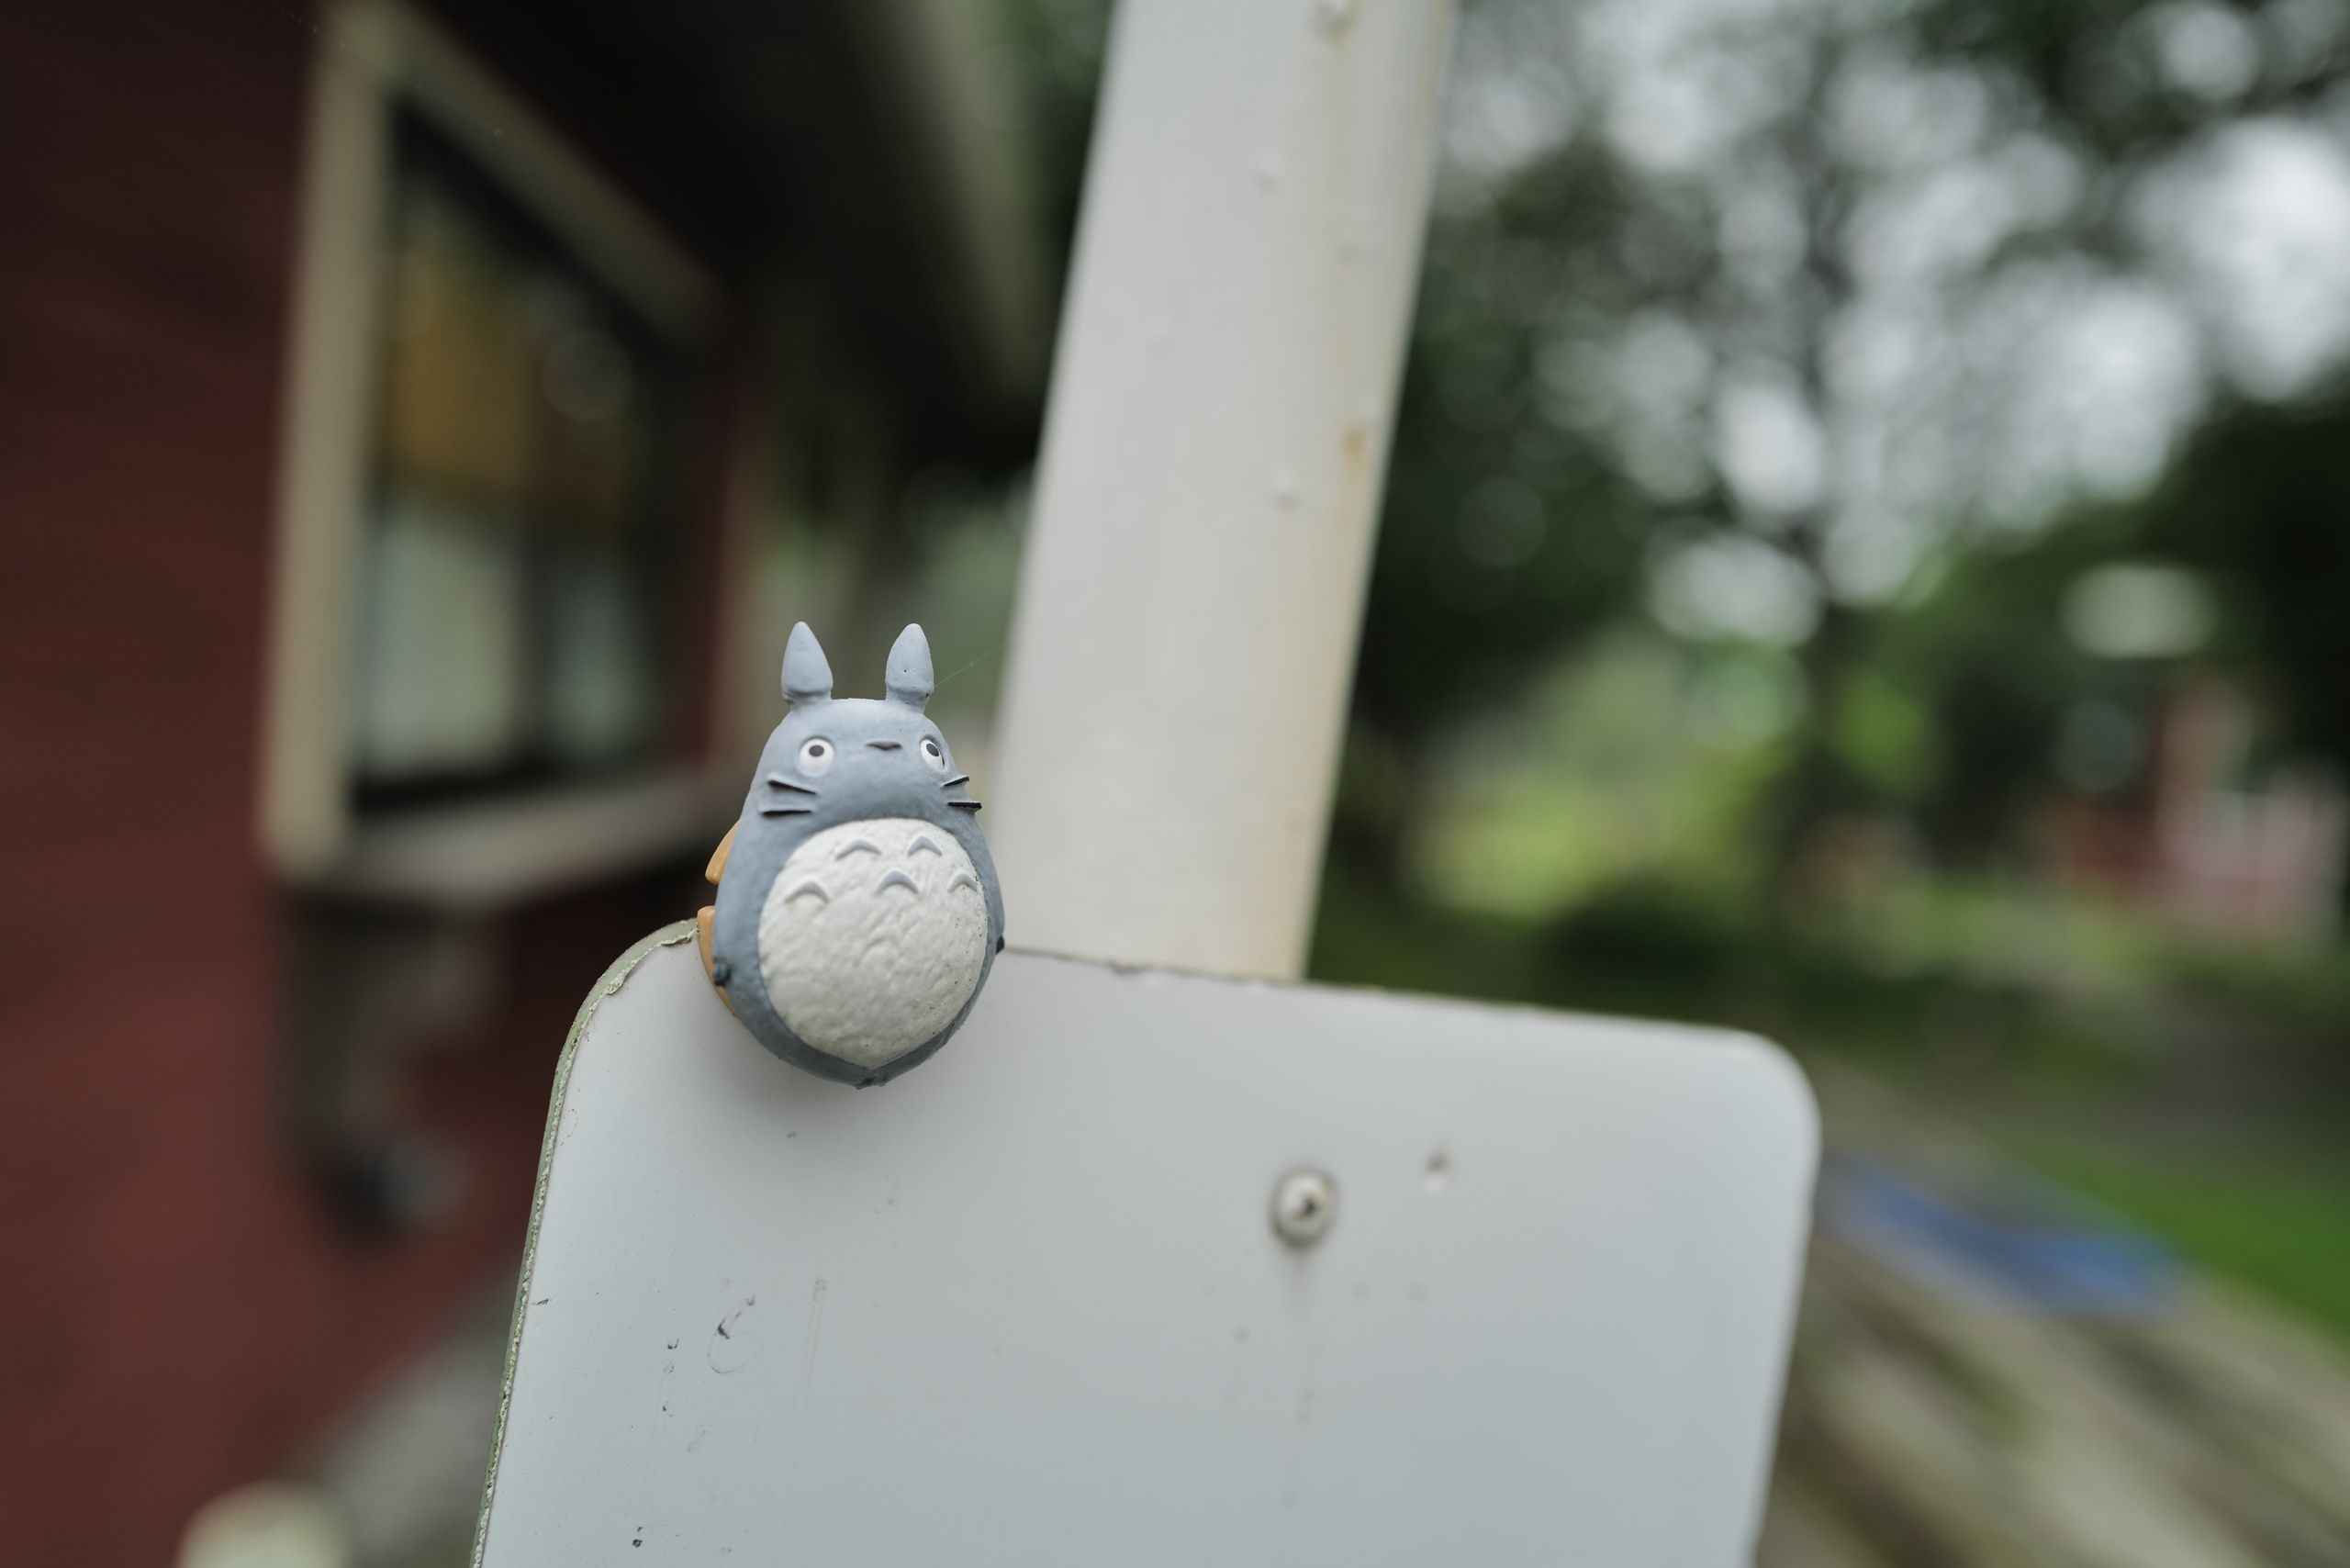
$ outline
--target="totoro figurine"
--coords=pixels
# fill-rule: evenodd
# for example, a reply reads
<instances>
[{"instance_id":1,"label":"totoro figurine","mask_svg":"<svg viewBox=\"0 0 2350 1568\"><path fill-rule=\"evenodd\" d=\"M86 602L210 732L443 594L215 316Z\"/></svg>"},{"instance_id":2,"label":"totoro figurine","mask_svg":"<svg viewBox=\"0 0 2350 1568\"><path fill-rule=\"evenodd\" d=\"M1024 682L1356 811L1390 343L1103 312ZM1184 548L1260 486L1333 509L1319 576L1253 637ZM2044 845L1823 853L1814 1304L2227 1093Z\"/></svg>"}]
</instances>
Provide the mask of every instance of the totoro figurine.
<instances>
[{"instance_id":1,"label":"totoro figurine","mask_svg":"<svg viewBox=\"0 0 2350 1568\"><path fill-rule=\"evenodd\" d=\"M883 700L832 698L832 672L812 632L802 622L791 631L781 674L789 711L767 740L740 817L710 865L716 904L699 911L701 953L714 986L766 1048L805 1070L862 1087L884 1082L926 1059L962 1025L1002 944L1003 911L997 879L968 792L938 729L923 712L934 687L932 655L921 627L909 624L890 651Z\"/></svg>"}]
</instances>

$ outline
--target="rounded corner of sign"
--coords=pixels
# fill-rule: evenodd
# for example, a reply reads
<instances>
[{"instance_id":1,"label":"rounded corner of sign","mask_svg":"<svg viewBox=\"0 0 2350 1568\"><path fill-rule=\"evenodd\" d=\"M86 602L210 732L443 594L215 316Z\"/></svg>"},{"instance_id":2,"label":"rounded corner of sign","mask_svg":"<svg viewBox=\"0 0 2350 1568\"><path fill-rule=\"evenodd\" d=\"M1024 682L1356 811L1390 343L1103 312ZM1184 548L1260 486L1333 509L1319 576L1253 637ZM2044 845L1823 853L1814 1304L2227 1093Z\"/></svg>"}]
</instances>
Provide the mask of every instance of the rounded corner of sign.
<instances>
[{"instance_id":1,"label":"rounded corner of sign","mask_svg":"<svg viewBox=\"0 0 2350 1568\"><path fill-rule=\"evenodd\" d=\"M1820 1144L1821 1115L1818 1097L1809 1075L1794 1054L1767 1036L1740 1030L1730 1035L1726 1044L1742 1059L1744 1071L1752 1081L1752 1094L1769 1108L1772 1116L1793 1135L1807 1163L1816 1163Z\"/></svg>"},{"instance_id":2,"label":"rounded corner of sign","mask_svg":"<svg viewBox=\"0 0 2350 1568\"><path fill-rule=\"evenodd\" d=\"M640 967L659 949L695 942L698 935L698 924L690 918L661 926L634 943L613 960L589 988L575 1015L559 1058L555 1093L555 1111L559 1114L567 1069L591 1028L604 1002L618 993Z\"/></svg>"}]
</instances>

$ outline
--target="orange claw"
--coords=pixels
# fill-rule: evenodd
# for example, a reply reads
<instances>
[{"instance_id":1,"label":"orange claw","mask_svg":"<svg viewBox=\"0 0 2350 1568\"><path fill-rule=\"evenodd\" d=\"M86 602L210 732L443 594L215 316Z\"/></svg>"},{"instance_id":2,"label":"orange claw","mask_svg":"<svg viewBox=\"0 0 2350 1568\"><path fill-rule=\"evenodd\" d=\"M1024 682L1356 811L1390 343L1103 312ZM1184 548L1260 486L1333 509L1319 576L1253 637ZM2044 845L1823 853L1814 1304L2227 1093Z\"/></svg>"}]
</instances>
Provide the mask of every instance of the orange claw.
<instances>
[{"instance_id":1,"label":"orange claw","mask_svg":"<svg viewBox=\"0 0 2350 1568\"><path fill-rule=\"evenodd\" d=\"M704 906L697 912L698 947L706 973L731 1011L733 1006L723 987L716 987L712 945L712 929L715 913L713 906ZM731 827L711 858L705 869L705 879L714 886L721 882L731 850L735 830Z\"/></svg>"},{"instance_id":2,"label":"orange claw","mask_svg":"<svg viewBox=\"0 0 2350 1568\"><path fill-rule=\"evenodd\" d=\"M713 906L703 906L697 913L696 919L698 949L707 975L711 977L714 990L732 1012L732 1002L723 987L716 986L712 948L712 929L715 912Z\"/></svg>"}]
</instances>

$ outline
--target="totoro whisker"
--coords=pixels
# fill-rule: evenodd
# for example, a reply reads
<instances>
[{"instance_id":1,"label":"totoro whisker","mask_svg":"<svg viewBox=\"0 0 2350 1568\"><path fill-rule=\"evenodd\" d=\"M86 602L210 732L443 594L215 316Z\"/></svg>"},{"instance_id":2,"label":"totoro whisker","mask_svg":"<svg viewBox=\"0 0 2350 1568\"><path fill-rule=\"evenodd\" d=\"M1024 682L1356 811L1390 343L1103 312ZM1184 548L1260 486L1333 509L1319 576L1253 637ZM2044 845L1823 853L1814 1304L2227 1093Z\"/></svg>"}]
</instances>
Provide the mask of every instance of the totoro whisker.
<instances>
[{"instance_id":1,"label":"totoro whisker","mask_svg":"<svg viewBox=\"0 0 2350 1568\"><path fill-rule=\"evenodd\" d=\"M955 777L942 780L940 787L944 789L949 789L961 784L967 783L971 777L968 774L962 774Z\"/></svg>"},{"instance_id":2,"label":"totoro whisker","mask_svg":"<svg viewBox=\"0 0 2350 1568\"><path fill-rule=\"evenodd\" d=\"M970 810L976 812L981 808L981 802L975 800L962 800L945 802L951 808Z\"/></svg>"},{"instance_id":3,"label":"totoro whisker","mask_svg":"<svg viewBox=\"0 0 2350 1568\"><path fill-rule=\"evenodd\" d=\"M791 790L811 795L817 795L822 792L815 788L778 776L770 775L764 781L770 787Z\"/></svg>"},{"instance_id":4,"label":"totoro whisker","mask_svg":"<svg viewBox=\"0 0 2350 1568\"><path fill-rule=\"evenodd\" d=\"M777 816L789 814L811 814L814 807L804 805L768 805L758 808L758 812L763 816Z\"/></svg>"}]
</instances>

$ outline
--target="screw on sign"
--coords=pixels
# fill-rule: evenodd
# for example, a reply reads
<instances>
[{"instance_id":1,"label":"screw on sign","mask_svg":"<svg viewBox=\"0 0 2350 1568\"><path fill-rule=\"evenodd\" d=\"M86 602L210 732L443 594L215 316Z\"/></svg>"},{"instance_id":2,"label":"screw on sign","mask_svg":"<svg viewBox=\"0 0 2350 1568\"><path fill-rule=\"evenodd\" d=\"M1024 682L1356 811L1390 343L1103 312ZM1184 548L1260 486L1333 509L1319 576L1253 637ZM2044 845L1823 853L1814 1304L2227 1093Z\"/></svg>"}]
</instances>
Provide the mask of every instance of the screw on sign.
<instances>
[{"instance_id":1,"label":"screw on sign","mask_svg":"<svg viewBox=\"0 0 2350 1568\"><path fill-rule=\"evenodd\" d=\"M1334 1181L1324 1171L1300 1167L1284 1173L1275 1186L1271 1205L1271 1222L1274 1232L1286 1245L1302 1249L1319 1242L1335 1219L1337 1194Z\"/></svg>"}]
</instances>

